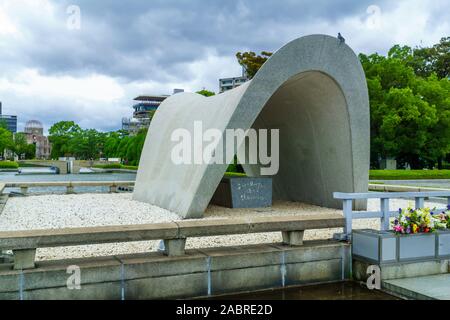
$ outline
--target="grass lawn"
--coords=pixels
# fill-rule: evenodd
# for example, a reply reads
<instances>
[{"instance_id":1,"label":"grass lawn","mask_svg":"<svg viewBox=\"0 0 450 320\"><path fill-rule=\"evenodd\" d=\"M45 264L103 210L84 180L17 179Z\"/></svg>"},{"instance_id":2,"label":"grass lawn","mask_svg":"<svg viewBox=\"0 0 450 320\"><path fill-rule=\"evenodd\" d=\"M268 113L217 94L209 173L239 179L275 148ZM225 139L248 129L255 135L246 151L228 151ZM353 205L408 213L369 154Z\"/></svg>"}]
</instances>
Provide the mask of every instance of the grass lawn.
<instances>
[{"instance_id":1,"label":"grass lawn","mask_svg":"<svg viewBox=\"0 0 450 320\"><path fill-rule=\"evenodd\" d=\"M409 180L432 179L450 179L450 170L370 170L369 175L369 180Z\"/></svg>"},{"instance_id":2,"label":"grass lawn","mask_svg":"<svg viewBox=\"0 0 450 320\"><path fill-rule=\"evenodd\" d=\"M138 168L138 166L131 166L119 164L106 164L102 165L94 165L94 168L107 169L120 169L137 170Z\"/></svg>"},{"instance_id":3,"label":"grass lawn","mask_svg":"<svg viewBox=\"0 0 450 320\"><path fill-rule=\"evenodd\" d=\"M224 175L224 177L246 177L246 174L244 173L230 172L226 172Z\"/></svg>"}]
</instances>

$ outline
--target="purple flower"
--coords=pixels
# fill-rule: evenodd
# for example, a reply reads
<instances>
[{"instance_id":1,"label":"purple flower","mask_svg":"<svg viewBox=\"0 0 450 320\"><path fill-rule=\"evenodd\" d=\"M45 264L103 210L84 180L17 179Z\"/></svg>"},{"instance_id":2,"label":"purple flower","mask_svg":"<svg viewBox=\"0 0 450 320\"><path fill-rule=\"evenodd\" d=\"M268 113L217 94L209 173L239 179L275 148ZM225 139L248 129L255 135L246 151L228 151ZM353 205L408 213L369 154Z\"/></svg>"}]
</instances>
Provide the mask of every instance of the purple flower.
<instances>
[{"instance_id":1,"label":"purple flower","mask_svg":"<svg viewBox=\"0 0 450 320\"><path fill-rule=\"evenodd\" d=\"M450 204L448 205L447 206L447 210L450 210Z\"/></svg>"},{"instance_id":2,"label":"purple flower","mask_svg":"<svg viewBox=\"0 0 450 320\"><path fill-rule=\"evenodd\" d=\"M400 207L398 210L400 214L402 213L402 209Z\"/></svg>"},{"instance_id":3,"label":"purple flower","mask_svg":"<svg viewBox=\"0 0 450 320\"><path fill-rule=\"evenodd\" d=\"M434 215L434 212L430 212L431 215Z\"/></svg>"},{"instance_id":4,"label":"purple flower","mask_svg":"<svg viewBox=\"0 0 450 320\"><path fill-rule=\"evenodd\" d=\"M409 234L411 233L411 228L409 225L406 230L406 233Z\"/></svg>"},{"instance_id":5,"label":"purple flower","mask_svg":"<svg viewBox=\"0 0 450 320\"><path fill-rule=\"evenodd\" d=\"M398 225L399 224L399 220L397 218L396 220L395 218L394 225Z\"/></svg>"},{"instance_id":6,"label":"purple flower","mask_svg":"<svg viewBox=\"0 0 450 320\"><path fill-rule=\"evenodd\" d=\"M406 220L410 221L411 219L411 218L406 216L406 218L405 216Z\"/></svg>"}]
</instances>

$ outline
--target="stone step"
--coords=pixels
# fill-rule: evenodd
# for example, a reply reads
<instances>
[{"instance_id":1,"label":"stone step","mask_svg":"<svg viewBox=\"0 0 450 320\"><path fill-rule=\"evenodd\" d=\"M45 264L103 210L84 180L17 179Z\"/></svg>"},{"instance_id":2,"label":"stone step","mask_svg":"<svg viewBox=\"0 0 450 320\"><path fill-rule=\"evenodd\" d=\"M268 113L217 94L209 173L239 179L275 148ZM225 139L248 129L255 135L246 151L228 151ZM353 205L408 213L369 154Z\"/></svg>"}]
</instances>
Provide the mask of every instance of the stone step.
<instances>
[{"instance_id":1,"label":"stone step","mask_svg":"<svg viewBox=\"0 0 450 320\"><path fill-rule=\"evenodd\" d=\"M382 283L383 288L393 293L407 298L421 300L450 300L450 272L445 274L408 278L389 280L384 280Z\"/></svg>"}]
</instances>

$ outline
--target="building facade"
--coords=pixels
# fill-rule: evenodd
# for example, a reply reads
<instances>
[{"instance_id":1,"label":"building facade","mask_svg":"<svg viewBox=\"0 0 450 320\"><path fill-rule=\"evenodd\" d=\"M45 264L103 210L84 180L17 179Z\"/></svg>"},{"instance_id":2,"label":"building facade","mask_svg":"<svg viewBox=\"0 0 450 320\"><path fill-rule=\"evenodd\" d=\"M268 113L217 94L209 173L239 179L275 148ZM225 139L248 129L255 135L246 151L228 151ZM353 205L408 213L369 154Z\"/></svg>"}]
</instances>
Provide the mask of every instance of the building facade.
<instances>
[{"instance_id":1,"label":"building facade","mask_svg":"<svg viewBox=\"0 0 450 320\"><path fill-rule=\"evenodd\" d=\"M225 78L219 79L219 93L223 93L224 92L235 88L241 85L249 80L249 78L244 68L242 70L242 75L238 77Z\"/></svg>"},{"instance_id":2,"label":"building facade","mask_svg":"<svg viewBox=\"0 0 450 320\"><path fill-rule=\"evenodd\" d=\"M16 133L17 131L17 116L15 115L3 115L2 112L2 102L0 102L0 121L4 121L6 123L7 129L13 133Z\"/></svg>"},{"instance_id":3,"label":"building facade","mask_svg":"<svg viewBox=\"0 0 450 320\"><path fill-rule=\"evenodd\" d=\"M122 120L122 130L128 131L132 135L137 134L140 130L148 128L154 113L158 109L159 105L170 95L141 95L133 99L138 102L133 105L134 112L131 118L124 117ZM179 93L185 91L182 89L174 89L173 94Z\"/></svg>"},{"instance_id":4,"label":"building facade","mask_svg":"<svg viewBox=\"0 0 450 320\"><path fill-rule=\"evenodd\" d=\"M248 78L245 76L239 76L241 77L236 77L219 79L219 92L221 93L230 90L239 86L248 81Z\"/></svg>"},{"instance_id":5,"label":"building facade","mask_svg":"<svg viewBox=\"0 0 450 320\"><path fill-rule=\"evenodd\" d=\"M28 145L29 144L35 144L36 148L36 159L49 159L51 152L51 145L48 138L44 134L44 129L42 123L36 120L31 120L26 123L24 130L24 134L26 135Z\"/></svg>"}]
</instances>

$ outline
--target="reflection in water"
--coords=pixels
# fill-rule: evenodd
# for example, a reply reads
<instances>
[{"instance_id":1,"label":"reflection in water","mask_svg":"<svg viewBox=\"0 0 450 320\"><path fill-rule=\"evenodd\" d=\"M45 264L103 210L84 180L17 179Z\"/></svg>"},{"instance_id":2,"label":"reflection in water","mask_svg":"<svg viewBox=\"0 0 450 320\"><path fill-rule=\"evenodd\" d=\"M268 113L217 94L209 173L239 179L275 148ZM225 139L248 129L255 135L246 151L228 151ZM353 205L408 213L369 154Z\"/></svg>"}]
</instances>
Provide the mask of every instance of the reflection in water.
<instances>
[{"instance_id":1,"label":"reflection in water","mask_svg":"<svg viewBox=\"0 0 450 320\"><path fill-rule=\"evenodd\" d=\"M238 294L215 297L212 299L251 300L398 300L398 298L376 290L369 290L365 285L350 281L345 282L331 283L326 284L295 287L255 292L250 293Z\"/></svg>"},{"instance_id":2,"label":"reflection in water","mask_svg":"<svg viewBox=\"0 0 450 320\"><path fill-rule=\"evenodd\" d=\"M56 168L50 167L26 167L22 168L19 168L18 173L20 175L24 175L43 174L57 174L57 172ZM93 169L87 168L80 168L80 173L94 173Z\"/></svg>"},{"instance_id":3,"label":"reflection in water","mask_svg":"<svg viewBox=\"0 0 450 320\"><path fill-rule=\"evenodd\" d=\"M24 168L20 168L19 167L18 174L22 175L23 174L56 174L56 170L54 168L50 168L32 167L26 167Z\"/></svg>"}]
</instances>

